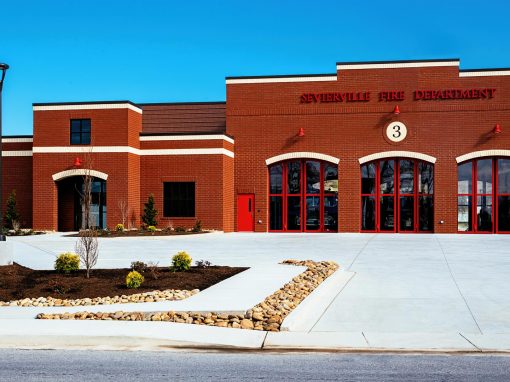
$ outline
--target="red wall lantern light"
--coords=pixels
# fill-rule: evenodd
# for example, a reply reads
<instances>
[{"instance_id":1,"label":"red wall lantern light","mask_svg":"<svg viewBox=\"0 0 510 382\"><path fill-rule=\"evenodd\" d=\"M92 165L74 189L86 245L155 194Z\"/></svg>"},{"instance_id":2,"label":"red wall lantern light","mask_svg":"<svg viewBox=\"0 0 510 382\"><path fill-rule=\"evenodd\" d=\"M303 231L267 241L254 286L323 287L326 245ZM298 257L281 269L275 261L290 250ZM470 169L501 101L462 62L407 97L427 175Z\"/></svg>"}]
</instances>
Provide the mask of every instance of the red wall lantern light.
<instances>
[{"instance_id":1,"label":"red wall lantern light","mask_svg":"<svg viewBox=\"0 0 510 382\"><path fill-rule=\"evenodd\" d=\"M305 135L304 128L301 127L298 132L297 136L300 137L304 137Z\"/></svg>"},{"instance_id":2,"label":"red wall lantern light","mask_svg":"<svg viewBox=\"0 0 510 382\"><path fill-rule=\"evenodd\" d=\"M502 131L501 126L498 122L498 124L496 124L493 130L494 133L496 134L500 134Z\"/></svg>"},{"instance_id":3,"label":"red wall lantern light","mask_svg":"<svg viewBox=\"0 0 510 382\"><path fill-rule=\"evenodd\" d=\"M74 166L77 167L81 166L82 164L82 160L78 157L76 157L74 161Z\"/></svg>"}]
</instances>

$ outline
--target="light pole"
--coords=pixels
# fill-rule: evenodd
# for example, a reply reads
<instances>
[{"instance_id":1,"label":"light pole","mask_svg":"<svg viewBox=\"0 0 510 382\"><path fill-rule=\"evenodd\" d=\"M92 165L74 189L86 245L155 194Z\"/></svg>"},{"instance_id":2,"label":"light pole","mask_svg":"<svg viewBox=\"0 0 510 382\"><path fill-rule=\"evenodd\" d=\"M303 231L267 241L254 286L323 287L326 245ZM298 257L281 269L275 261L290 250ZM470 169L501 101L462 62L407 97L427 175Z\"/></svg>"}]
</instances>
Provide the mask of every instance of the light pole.
<instances>
[{"instance_id":1,"label":"light pole","mask_svg":"<svg viewBox=\"0 0 510 382\"><path fill-rule=\"evenodd\" d=\"M3 233L3 196L2 189L4 184L3 182L2 159L2 94L3 84L6 73L10 66L4 63L0 63L0 69L1 73L0 78L0 241L6 241L6 237Z\"/></svg>"}]
</instances>

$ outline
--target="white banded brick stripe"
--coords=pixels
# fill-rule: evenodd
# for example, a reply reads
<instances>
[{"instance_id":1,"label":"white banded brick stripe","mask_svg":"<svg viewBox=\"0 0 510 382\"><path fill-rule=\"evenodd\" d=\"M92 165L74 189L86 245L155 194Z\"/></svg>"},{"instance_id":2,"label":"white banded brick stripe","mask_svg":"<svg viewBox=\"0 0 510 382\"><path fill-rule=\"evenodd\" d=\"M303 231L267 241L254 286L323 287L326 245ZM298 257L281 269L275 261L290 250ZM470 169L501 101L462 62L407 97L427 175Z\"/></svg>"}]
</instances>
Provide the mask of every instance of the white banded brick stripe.
<instances>
[{"instance_id":1,"label":"white banded brick stripe","mask_svg":"<svg viewBox=\"0 0 510 382\"><path fill-rule=\"evenodd\" d=\"M33 153L87 153L91 154L104 153L130 153L136 155L195 155L225 155L234 158L234 154L232 151L222 148L198 148L176 149L139 149L128 146L103 146L81 147L56 146L54 147L33 147Z\"/></svg>"},{"instance_id":2,"label":"white banded brick stripe","mask_svg":"<svg viewBox=\"0 0 510 382\"><path fill-rule=\"evenodd\" d=\"M33 154L31 150L2 150L2 157L23 157L32 156L32 154Z\"/></svg>"},{"instance_id":3,"label":"white banded brick stripe","mask_svg":"<svg viewBox=\"0 0 510 382\"><path fill-rule=\"evenodd\" d=\"M6 137L4 138L2 138L2 143L29 143L33 142L33 138L27 137L16 137L12 138Z\"/></svg>"},{"instance_id":4,"label":"white banded brick stripe","mask_svg":"<svg viewBox=\"0 0 510 382\"><path fill-rule=\"evenodd\" d=\"M184 135L166 136L162 135L160 136L156 135L152 136L140 136L140 141L180 141L203 140L223 140L232 144L234 144L234 140L226 135L219 134L215 135Z\"/></svg>"},{"instance_id":5,"label":"white banded brick stripe","mask_svg":"<svg viewBox=\"0 0 510 382\"><path fill-rule=\"evenodd\" d=\"M229 157L234 158L234 154L232 151L222 148L194 148L192 149L148 149L140 150L142 156L159 155L209 155L220 154L225 155Z\"/></svg>"}]
</instances>

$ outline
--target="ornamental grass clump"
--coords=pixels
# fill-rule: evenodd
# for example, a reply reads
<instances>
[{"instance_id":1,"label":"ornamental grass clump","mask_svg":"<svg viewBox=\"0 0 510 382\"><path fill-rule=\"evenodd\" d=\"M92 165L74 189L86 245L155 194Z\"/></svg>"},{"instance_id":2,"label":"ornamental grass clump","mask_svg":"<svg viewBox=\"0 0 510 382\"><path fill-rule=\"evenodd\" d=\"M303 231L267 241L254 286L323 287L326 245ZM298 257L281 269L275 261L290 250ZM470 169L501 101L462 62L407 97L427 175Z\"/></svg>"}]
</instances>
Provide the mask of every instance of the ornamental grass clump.
<instances>
[{"instance_id":1,"label":"ornamental grass clump","mask_svg":"<svg viewBox=\"0 0 510 382\"><path fill-rule=\"evenodd\" d=\"M131 264L131 270L136 271L141 274L145 273L148 267L148 265L142 261L133 261Z\"/></svg>"},{"instance_id":2,"label":"ornamental grass clump","mask_svg":"<svg viewBox=\"0 0 510 382\"><path fill-rule=\"evenodd\" d=\"M148 231L152 233L156 232L156 227L153 225L151 225L147 227L147 231Z\"/></svg>"},{"instance_id":3,"label":"ornamental grass clump","mask_svg":"<svg viewBox=\"0 0 510 382\"><path fill-rule=\"evenodd\" d=\"M115 228L116 231L121 233L125 231L125 228L123 224L117 224Z\"/></svg>"},{"instance_id":4,"label":"ornamental grass clump","mask_svg":"<svg viewBox=\"0 0 510 382\"><path fill-rule=\"evenodd\" d=\"M58 256L55 262L54 266L55 270L59 273L68 274L75 271L79 270L80 262L80 258L76 253L66 252L68 253L63 253Z\"/></svg>"},{"instance_id":5,"label":"ornamental grass clump","mask_svg":"<svg viewBox=\"0 0 510 382\"><path fill-rule=\"evenodd\" d=\"M136 289L140 287L144 281L144 277L138 272L136 271L132 271L127 275L126 280L126 286L131 289Z\"/></svg>"},{"instance_id":6,"label":"ornamental grass clump","mask_svg":"<svg viewBox=\"0 0 510 382\"><path fill-rule=\"evenodd\" d=\"M171 270L175 272L186 271L190 269L192 261L192 258L185 251L181 251L172 257L172 264L170 268Z\"/></svg>"}]
</instances>

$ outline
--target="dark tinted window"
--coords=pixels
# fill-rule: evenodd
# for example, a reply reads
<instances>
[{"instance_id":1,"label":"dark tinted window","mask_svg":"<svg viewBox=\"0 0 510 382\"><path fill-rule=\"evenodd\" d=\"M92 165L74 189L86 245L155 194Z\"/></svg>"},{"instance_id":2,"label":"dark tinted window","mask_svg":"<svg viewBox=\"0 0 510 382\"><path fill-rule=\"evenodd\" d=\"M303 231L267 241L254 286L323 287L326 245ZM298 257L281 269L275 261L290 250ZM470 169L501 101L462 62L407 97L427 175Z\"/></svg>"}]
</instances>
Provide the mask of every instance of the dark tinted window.
<instances>
[{"instance_id":1,"label":"dark tinted window","mask_svg":"<svg viewBox=\"0 0 510 382\"><path fill-rule=\"evenodd\" d=\"M375 163L370 163L361 167L362 181L362 194L375 194L376 190L375 187L376 171L376 167Z\"/></svg>"},{"instance_id":2,"label":"dark tinted window","mask_svg":"<svg viewBox=\"0 0 510 382\"><path fill-rule=\"evenodd\" d=\"M195 217L195 182L164 182L164 217Z\"/></svg>"},{"instance_id":3,"label":"dark tinted window","mask_svg":"<svg viewBox=\"0 0 510 382\"><path fill-rule=\"evenodd\" d=\"M70 121L70 144L90 144L91 126L91 119L74 119Z\"/></svg>"},{"instance_id":4,"label":"dark tinted window","mask_svg":"<svg viewBox=\"0 0 510 382\"><path fill-rule=\"evenodd\" d=\"M276 164L278 165L271 166L270 169L270 193L273 194L281 194L282 192L283 172L283 168L282 164Z\"/></svg>"}]
</instances>

